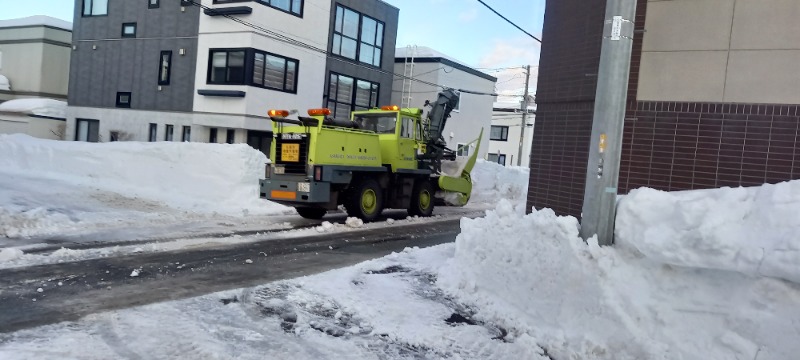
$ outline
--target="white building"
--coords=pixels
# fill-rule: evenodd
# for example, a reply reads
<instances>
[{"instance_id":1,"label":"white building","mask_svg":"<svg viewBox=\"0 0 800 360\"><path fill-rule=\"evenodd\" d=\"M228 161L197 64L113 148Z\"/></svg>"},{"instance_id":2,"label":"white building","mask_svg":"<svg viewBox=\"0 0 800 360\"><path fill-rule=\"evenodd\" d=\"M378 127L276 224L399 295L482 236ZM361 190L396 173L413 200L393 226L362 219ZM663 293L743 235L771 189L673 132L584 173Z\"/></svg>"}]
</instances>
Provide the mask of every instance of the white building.
<instances>
[{"instance_id":1,"label":"white building","mask_svg":"<svg viewBox=\"0 0 800 360\"><path fill-rule=\"evenodd\" d=\"M519 166L528 167L529 164L535 114L535 105L529 105L527 116L525 120L524 132L520 130L524 127L522 123L523 117L521 102L500 101L494 103L488 153L486 159L500 164L506 166L517 166L519 157L520 141L522 141L522 157ZM528 104L534 104L531 99ZM520 140L520 134L524 136Z\"/></svg>"},{"instance_id":2,"label":"white building","mask_svg":"<svg viewBox=\"0 0 800 360\"><path fill-rule=\"evenodd\" d=\"M497 79L474 69L446 55L429 48L416 47L396 48L394 72L426 82L450 88L467 90L480 93L480 95L461 91L459 107L452 114L446 125L443 135L448 147L455 150L461 155L467 155L475 151L474 147L468 149L462 146L470 143L477 138L482 128L484 132L482 144L479 151L479 157L485 157L488 152L489 136L492 119L492 110L495 97L487 94L493 94ZM423 107L426 100L435 101L442 88L415 81L399 78L395 78L392 94L393 103L405 107Z\"/></svg>"},{"instance_id":3,"label":"white building","mask_svg":"<svg viewBox=\"0 0 800 360\"><path fill-rule=\"evenodd\" d=\"M45 16L32 16L24 18L7 20L0 20L0 103L8 100L33 97L66 100L70 62L72 23Z\"/></svg>"},{"instance_id":4,"label":"white building","mask_svg":"<svg viewBox=\"0 0 800 360\"><path fill-rule=\"evenodd\" d=\"M200 1L201 7L182 1L76 0L74 48L67 136L76 140L196 141L218 143L246 143L267 153L272 136L271 121L266 117L269 109L295 110L302 114L309 109L333 105L342 110L351 110L358 106L376 106L390 101L394 50L399 10L379 0ZM365 85L373 91L364 105L355 88ZM98 134L79 132L83 128L94 129Z\"/></svg>"}]
</instances>

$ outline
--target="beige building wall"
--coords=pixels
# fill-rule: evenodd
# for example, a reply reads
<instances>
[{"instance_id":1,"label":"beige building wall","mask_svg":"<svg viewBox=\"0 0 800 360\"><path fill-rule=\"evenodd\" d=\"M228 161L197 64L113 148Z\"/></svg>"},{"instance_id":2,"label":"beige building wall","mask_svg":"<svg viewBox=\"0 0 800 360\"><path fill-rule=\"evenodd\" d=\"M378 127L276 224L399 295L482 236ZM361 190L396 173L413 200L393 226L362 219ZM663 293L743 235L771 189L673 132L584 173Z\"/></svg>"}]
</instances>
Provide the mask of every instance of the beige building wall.
<instances>
[{"instance_id":1,"label":"beige building wall","mask_svg":"<svg viewBox=\"0 0 800 360\"><path fill-rule=\"evenodd\" d=\"M45 97L66 98L68 90L68 84L71 49L71 32L64 30L41 26L26 26L23 27L0 28L0 73L10 79L11 87L11 93L16 95L9 98L32 97Z\"/></svg>"},{"instance_id":2,"label":"beige building wall","mask_svg":"<svg viewBox=\"0 0 800 360\"><path fill-rule=\"evenodd\" d=\"M661 101L760 103L800 104L800 0L650 0L648 4L638 87L638 100Z\"/></svg>"}]
</instances>

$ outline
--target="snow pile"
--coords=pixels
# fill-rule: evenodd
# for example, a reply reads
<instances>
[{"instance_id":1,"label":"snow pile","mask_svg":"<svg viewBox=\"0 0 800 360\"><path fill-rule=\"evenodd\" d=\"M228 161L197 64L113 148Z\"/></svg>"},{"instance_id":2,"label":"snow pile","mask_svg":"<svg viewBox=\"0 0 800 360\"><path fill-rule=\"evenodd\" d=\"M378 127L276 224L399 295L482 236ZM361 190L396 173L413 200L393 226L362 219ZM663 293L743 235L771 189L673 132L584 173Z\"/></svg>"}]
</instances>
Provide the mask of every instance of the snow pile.
<instances>
[{"instance_id":1,"label":"snow pile","mask_svg":"<svg viewBox=\"0 0 800 360\"><path fill-rule=\"evenodd\" d=\"M40 98L27 98L25 99L16 99L0 103L0 112L6 112L21 113L33 115L53 117L62 119L66 119L67 102L52 99Z\"/></svg>"},{"instance_id":2,"label":"snow pile","mask_svg":"<svg viewBox=\"0 0 800 360\"><path fill-rule=\"evenodd\" d=\"M440 270L438 285L454 297L479 309L475 318L503 326L514 332L528 334L554 358L613 359L790 359L800 351L798 320L800 316L800 288L798 284L772 278L793 279L796 275L795 250L800 244L796 203L800 190L795 182L750 189L726 189L669 194L647 190L637 190L623 200L617 224L620 246L600 248L592 238L587 245L578 237L578 222L572 217L557 217L549 208L526 215L506 201L480 219L462 219L462 233L457 237L455 255ZM753 270L752 265L755 260L763 261L759 270Z\"/></svg>"},{"instance_id":3,"label":"snow pile","mask_svg":"<svg viewBox=\"0 0 800 360\"><path fill-rule=\"evenodd\" d=\"M120 142L98 144L44 140L22 135L0 135L0 167L4 173L17 173L82 185L87 189L103 190L165 203L179 209L203 212L240 213L245 209L251 213L274 211L275 206L258 198L258 181L267 160L263 154L244 144L227 145L194 143L160 142L156 143Z\"/></svg>"},{"instance_id":4,"label":"snow pile","mask_svg":"<svg viewBox=\"0 0 800 360\"><path fill-rule=\"evenodd\" d=\"M728 188L672 193L645 188L634 190L620 202L617 220L617 241L620 245L634 248L653 260L680 266L735 271L754 276L769 276L800 283L800 202L800 181L792 181L773 185L769 184L751 188Z\"/></svg>"},{"instance_id":5,"label":"snow pile","mask_svg":"<svg viewBox=\"0 0 800 360\"><path fill-rule=\"evenodd\" d=\"M471 173L471 177L473 181L473 193L469 203L479 203L496 205L500 199L504 199L509 200L512 204L517 205L525 204L527 196L527 191L529 179L529 169L521 167L503 166L496 163L482 160L478 160L475 165Z\"/></svg>"},{"instance_id":6,"label":"snow pile","mask_svg":"<svg viewBox=\"0 0 800 360\"><path fill-rule=\"evenodd\" d=\"M4 248L0 249L0 263L18 259L22 257L25 254L21 250L13 248Z\"/></svg>"}]
</instances>

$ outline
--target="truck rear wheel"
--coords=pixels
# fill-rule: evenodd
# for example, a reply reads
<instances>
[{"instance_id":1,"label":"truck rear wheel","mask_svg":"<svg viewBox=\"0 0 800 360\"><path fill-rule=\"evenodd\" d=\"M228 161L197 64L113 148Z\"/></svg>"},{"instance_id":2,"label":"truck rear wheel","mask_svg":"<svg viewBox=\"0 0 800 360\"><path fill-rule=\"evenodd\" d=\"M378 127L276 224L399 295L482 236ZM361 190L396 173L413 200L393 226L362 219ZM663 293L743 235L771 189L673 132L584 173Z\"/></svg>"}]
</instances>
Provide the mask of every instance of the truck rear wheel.
<instances>
[{"instance_id":1,"label":"truck rear wheel","mask_svg":"<svg viewBox=\"0 0 800 360\"><path fill-rule=\"evenodd\" d=\"M297 207L296 210L301 217L308 219L320 220L327 212L326 209L319 208L303 207Z\"/></svg>"},{"instance_id":2,"label":"truck rear wheel","mask_svg":"<svg viewBox=\"0 0 800 360\"><path fill-rule=\"evenodd\" d=\"M360 218L364 221L374 221L381 213L383 209L383 193L377 181L371 178L365 178L356 183L349 191L349 195L346 201L345 206L348 216Z\"/></svg>"},{"instance_id":3,"label":"truck rear wheel","mask_svg":"<svg viewBox=\"0 0 800 360\"><path fill-rule=\"evenodd\" d=\"M419 180L416 181L412 192L411 201L408 211L409 215L427 217L432 215L434 204L434 192L432 184L427 180Z\"/></svg>"}]
</instances>

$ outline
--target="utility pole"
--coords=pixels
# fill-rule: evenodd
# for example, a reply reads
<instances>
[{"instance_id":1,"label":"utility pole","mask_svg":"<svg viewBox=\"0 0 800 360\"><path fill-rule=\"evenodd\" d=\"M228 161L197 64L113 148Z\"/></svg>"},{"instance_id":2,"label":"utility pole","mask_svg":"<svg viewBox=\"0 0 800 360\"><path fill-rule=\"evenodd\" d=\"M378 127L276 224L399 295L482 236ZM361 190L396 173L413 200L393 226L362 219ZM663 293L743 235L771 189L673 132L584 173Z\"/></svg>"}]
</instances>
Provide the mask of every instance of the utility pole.
<instances>
[{"instance_id":1,"label":"utility pole","mask_svg":"<svg viewBox=\"0 0 800 360\"><path fill-rule=\"evenodd\" d=\"M601 54L596 93L591 140L588 163L580 235L585 240L597 234L599 245L611 245L613 241L622 141L627 95L634 26L633 21L635 14L637 0L607 0Z\"/></svg>"},{"instance_id":2,"label":"utility pole","mask_svg":"<svg viewBox=\"0 0 800 360\"><path fill-rule=\"evenodd\" d=\"M526 79L525 84L524 95L523 100L521 104L522 116L520 131L521 131L520 136L518 154L517 162L517 166L521 166L521 161L523 152L524 144L524 133L526 129L527 125L528 102L529 90L530 68L530 64L525 67L526 71Z\"/></svg>"}]
</instances>

